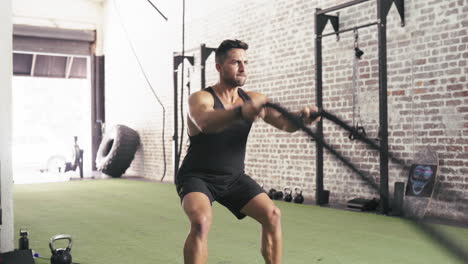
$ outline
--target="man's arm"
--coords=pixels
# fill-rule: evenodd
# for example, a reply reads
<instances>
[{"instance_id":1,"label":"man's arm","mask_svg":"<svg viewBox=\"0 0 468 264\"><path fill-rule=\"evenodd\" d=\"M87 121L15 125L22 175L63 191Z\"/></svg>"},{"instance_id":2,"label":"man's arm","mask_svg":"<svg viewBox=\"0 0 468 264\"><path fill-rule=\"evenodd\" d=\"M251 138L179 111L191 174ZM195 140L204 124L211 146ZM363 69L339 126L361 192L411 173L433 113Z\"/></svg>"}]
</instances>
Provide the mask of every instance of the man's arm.
<instances>
[{"instance_id":1,"label":"man's arm","mask_svg":"<svg viewBox=\"0 0 468 264\"><path fill-rule=\"evenodd\" d=\"M216 133L221 131L237 120L242 119L253 120L261 114L263 104L267 102L259 98L227 110L213 109L214 101L213 97L207 91L200 91L191 95L188 100L189 106L189 117L198 130L193 133L189 133L192 135L198 134L198 132L209 133Z\"/></svg>"},{"instance_id":2,"label":"man's arm","mask_svg":"<svg viewBox=\"0 0 468 264\"><path fill-rule=\"evenodd\" d=\"M265 122L281 130L292 133L299 129L295 126L286 118L279 112L271 108L266 107L264 110L263 118ZM304 107L302 110L294 113L295 114L303 117L304 123L308 125L318 122L320 118L315 119L317 120L312 120L309 118L311 113L319 111L317 107ZM264 98L265 102L267 100L265 96L261 94L254 92L249 92L249 96L252 98L258 98L256 97Z\"/></svg>"},{"instance_id":3,"label":"man's arm","mask_svg":"<svg viewBox=\"0 0 468 264\"><path fill-rule=\"evenodd\" d=\"M214 133L222 131L226 127L239 118L239 114L234 111L234 109L228 110L215 110L213 107L214 103L214 99L208 92L204 91L198 91L190 96L188 101L189 105L189 118L191 119L198 130L197 132L210 133ZM190 133L193 134L198 134L196 133Z\"/></svg>"}]
</instances>

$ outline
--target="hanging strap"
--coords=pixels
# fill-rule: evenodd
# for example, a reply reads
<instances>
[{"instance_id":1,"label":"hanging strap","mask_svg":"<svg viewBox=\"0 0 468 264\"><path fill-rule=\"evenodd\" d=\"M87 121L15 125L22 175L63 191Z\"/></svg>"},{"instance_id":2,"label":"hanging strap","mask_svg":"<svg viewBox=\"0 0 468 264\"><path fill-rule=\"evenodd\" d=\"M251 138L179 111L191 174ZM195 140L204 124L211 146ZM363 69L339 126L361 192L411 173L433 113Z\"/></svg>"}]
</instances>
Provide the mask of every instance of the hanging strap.
<instances>
[{"instance_id":1,"label":"hanging strap","mask_svg":"<svg viewBox=\"0 0 468 264\"><path fill-rule=\"evenodd\" d=\"M358 84L359 66L359 59L356 55L354 56L353 57L353 62L352 83L352 90L353 94L352 101L353 107L352 122L354 127L356 127L356 122L355 117L356 113L357 101ZM354 42L354 49L358 48L358 40L359 38L357 29L354 29L354 37L355 35ZM357 112L358 116L358 120L360 120L359 112L360 112L358 107Z\"/></svg>"},{"instance_id":2,"label":"hanging strap","mask_svg":"<svg viewBox=\"0 0 468 264\"><path fill-rule=\"evenodd\" d=\"M353 62L352 85L352 89L353 95L352 100L353 108L352 121L355 131L350 133L348 137L351 141L359 137L366 137L366 132L364 128L358 124L361 122L360 113L360 105L357 97L359 92L359 85L358 81L359 75L359 63L360 57L364 54L359 48L359 37L357 27L354 30L354 49L355 53L353 57ZM356 111L357 113L357 119L356 116Z\"/></svg>"}]
</instances>

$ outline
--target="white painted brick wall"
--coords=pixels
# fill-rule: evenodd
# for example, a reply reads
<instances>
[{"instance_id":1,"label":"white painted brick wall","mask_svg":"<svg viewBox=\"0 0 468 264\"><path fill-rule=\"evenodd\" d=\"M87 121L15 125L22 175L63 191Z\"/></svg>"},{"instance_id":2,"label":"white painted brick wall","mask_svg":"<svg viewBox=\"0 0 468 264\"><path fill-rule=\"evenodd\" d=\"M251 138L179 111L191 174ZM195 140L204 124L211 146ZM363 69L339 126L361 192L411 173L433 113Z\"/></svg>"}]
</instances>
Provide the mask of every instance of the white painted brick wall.
<instances>
[{"instance_id":1,"label":"white painted brick wall","mask_svg":"<svg viewBox=\"0 0 468 264\"><path fill-rule=\"evenodd\" d=\"M400 27L400 18L394 6L389 12L387 33L388 75L389 144L391 152L410 163L420 148L428 146L437 151L440 161L438 183L428 215L460 220L468 219L467 197L468 189L468 131L467 42L468 9L466 0L417 1L406 1L406 27ZM223 39L238 38L249 43L249 79L245 89L262 92L291 110L297 110L303 105L315 103L314 14L316 8L326 8L346 1L263 0L242 2L213 1L208 9L188 9L186 13L195 18L186 24L186 49L197 47L204 42L209 47L217 47ZM147 91L135 66L128 47L123 46L113 52L107 52L106 85L106 106L109 121L118 120L132 125L143 135L144 143L133 166L134 173L156 179L162 174L161 127L161 111ZM315 147L303 133L288 134L277 130L259 121L254 127L249 140L246 164L248 174L267 187L301 186L308 200L315 195ZM344 33L338 43L333 36L323 40L323 55L324 105L326 109L351 122L352 118L352 91L351 86L353 46L353 33ZM360 118L369 136L376 137L378 129L378 81L377 30L372 27L360 30L360 47L366 52L360 63L359 86ZM172 113L172 64L167 56L180 49L180 25L174 25L173 34L166 37L174 44L168 55L151 46L140 47L151 79L155 81L165 104L167 121L166 140L169 174L172 175L171 159ZM325 188L331 191L331 201L342 203L353 197L377 197L376 193L364 185L362 180L325 152ZM345 132L326 121L324 127L327 141L341 151L362 169L370 171L378 182L379 161L378 155L361 144L349 141ZM376 20L375 1L340 10L340 27L344 28ZM407 181L407 173L390 164L390 192L395 181ZM217 77L214 67L214 60L211 56L207 62L207 85L215 84ZM121 77L114 68L122 62L128 63L132 71ZM194 68L192 84L192 92L199 89L199 68ZM450 199L452 192L466 199L462 201ZM199 55L195 51L196 64L199 64ZM152 41L154 47L162 42ZM119 27L115 21L111 27ZM329 24L325 31L332 30ZM159 70L151 71L157 65Z\"/></svg>"}]
</instances>

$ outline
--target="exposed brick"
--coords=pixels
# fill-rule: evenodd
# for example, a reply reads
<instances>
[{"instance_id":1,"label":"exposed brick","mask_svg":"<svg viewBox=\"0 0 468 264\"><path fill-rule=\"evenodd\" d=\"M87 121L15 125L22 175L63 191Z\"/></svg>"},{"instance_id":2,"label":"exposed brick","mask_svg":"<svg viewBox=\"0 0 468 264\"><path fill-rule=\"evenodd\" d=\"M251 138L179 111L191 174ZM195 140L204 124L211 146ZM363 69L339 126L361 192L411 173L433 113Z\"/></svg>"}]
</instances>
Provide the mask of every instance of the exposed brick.
<instances>
[{"instance_id":1,"label":"exposed brick","mask_svg":"<svg viewBox=\"0 0 468 264\"><path fill-rule=\"evenodd\" d=\"M429 132L429 136L442 136L444 134L443 131L439 130L435 131L431 131Z\"/></svg>"},{"instance_id":2,"label":"exposed brick","mask_svg":"<svg viewBox=\"0 0 468 264\"><path fill-rule=\"evenodd\" d=\"M457 111L461 113L465 113L468 112L468 106L464 106L462 107L457 107Z\"/></svg>"},{"instance_id":3,"label":"exposed brick","mask_svg":"<svg viewBox=\"0 0 468 264\"><path fill-rule=\"evenodd\" d=\"M428 92L427 91L427 89L425 88L417 88L419 89L415 89L414 92L416 94L420 94Z\"/></svg>"},{"instance_id":4,"label":"exposed brick","mask_svg":"<svg viewBox=\"0 0 468 264\"><path fill-rule=\"evenodd\" d=\"M463 85L461 84L457 84L455 85L448 85L447 88L448 91L456 91L461 90L463 89Z\"/></svg>"},{"instance_id":5,"label":"exposed brick","mask_svg":"<svg viewBox=\"0 0 468 264\"><path fill-rule=\"evenodd\" d=\"M463 147L461 146L447 146L446 150L450 152L463 151Z\"/></svg>"},{"instance_id":6,"label":"exposed brick","mask_svg":"<svg viewBox=\"0 0 468 264\"><path fill-rule=\"evenodd\" d=\"M459 160L448 160L445 164L449 166L463 166L464 162L463 164L463 161Z\"/></svg>"},{"instance_id":7,"label":"exposed brick","mask_svg":"<svg viewBox=\"0 0 468 264\"><path fill-rule=\"evenodd\" d=\"M446 105L449 106L457 106L462 104L462 101L460 100L448 100L450 101L446 101Z\"/></svg>"},{"instance_id":8,"label":"exposed brick","mask_svg":"<svg viewBox=\"0 0 468 264\"><path fill-rule=\"evenodd\" d=\"M415 0L405 7L405 15L408 19L408 26L400 29L398 12L390 11L387 36L389 131L391 147L395 154L411 161L419 146L436 150L442 167L438 180L446 181L445 187L456 193L468 187L468 177L463 178L464 185L460 185L462 175L467 175L468 159L468 123L467 48L468 8L465 1ZM305 104L315 104L315 65L313 33L314 24L313 13L317 7L325 8L344 1L306 1L300 0L256 1L240 0L231 2L235 8L226 9L222 3L214 3L213 10L227 10L222 13L216 12L199 14L200 18L187 25L188 46L199 47L201 42L214 46L227 37L243 39L249 43L250 77L245 89L264 93L272 99L296 111ZM262 122L256 122L252 129L247 150L246 172L259 181L271 186L285 184L303 187L305 191L313 197L315 169L314 157L315 147L303 133L291 134L277 131ZM323 38L323 59L324 107L350 123L352 119L352 34L342 34L339 42L332 38ZM376 136L378 128L378 45L375 31L361 30L360 36L365 54L359 63L359 114L369 135ZM139 131L144 135L144 154L138 157L141 163L136 163L135 169L149 178L162 174L161 160L160 139L160 110L155 110L156 114L136 113L129 116L117 101L107 100L106 111L109 115L109 122L121 120L140 125ZM325 171L327 188L331 189L334 201L343 203L351 196L368 196L374 194L348 169L325 152ZM324 127L327 141L345 154L360 167L373 171L378 176L379 155L360 143L349 141L345 132L326 120ZM340 21L346 24L353 25L375 18L375 7L349 9ZM160 89L164 96L163 101L167 108L166 119L172 117L172 89ZM459 205L441 188L434 196L447 197L440 202L443 208ZM217 73L213 66L214 61L211 57L207 69L207 85L217 81ZM460 217L448 209L438 209L432 214L451 218ZM120 76L112 76L112 71L107 69L106 81L116 85ZM134 103L139 109L154 108L152 103ZM402 169L396 166L391 169L391 175L403 175ZM166 135L172 134L172 124L168 121ZM120 96L136 93L128 87ZM208 24L205 17L212 17L216 24ZM162 84L170 83L171 76L166 76ZM106 93L113 94L109 98L118 99L110 88ZM194 80L192 91L200 89ZM167 137L167 150L173 142ZM154 79L162 78L154 72ZM170 149L166 156L173 157ZM170 63L164 68L171 69ZM152 126L148 121L150 115Z\"/></svg>"},{"instance_id":9,"label":"exposed brick","mask_svg":"<svg viewBox=\"0 0 468 264\"><path fill-rule=\"evenodd\" d=\"M400 96L405 95L405 90L399 90L397 91L392 91L392 95L395 96Z\"/></svg>"},{"instance_id":10,"label":"exposed brick","mask_svg":"<svg viewBox=\"0 0 468 264\"><path fill-rule=\"evenodd\" d=\"M418 59L414 61L414 65L421 65L426 64L427 60L425 59Z\"/></svg>"}]
</instances>

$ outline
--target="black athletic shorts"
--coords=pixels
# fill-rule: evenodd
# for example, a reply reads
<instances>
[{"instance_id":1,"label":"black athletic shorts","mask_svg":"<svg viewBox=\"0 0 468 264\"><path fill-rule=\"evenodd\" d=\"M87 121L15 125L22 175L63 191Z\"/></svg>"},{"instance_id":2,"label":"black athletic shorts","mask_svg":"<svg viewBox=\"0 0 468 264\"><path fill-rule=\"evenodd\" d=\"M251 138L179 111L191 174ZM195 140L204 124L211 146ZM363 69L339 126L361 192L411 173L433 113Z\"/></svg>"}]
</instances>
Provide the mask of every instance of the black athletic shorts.
<instances>
[{"instance_id":1,"label":"black athletic shorts","mask_svg":"<svg viewBox=\"0 0 468 264\"><path fill-rule=\"evenodd\" d=\"M215 200L227 208L239 219L243 219L246 215L239 211L253 198L257 195L265 192L262 187L249 176L243 173L232 181L221 181L212 176L207 178L205 174L198 174L200 175L190 173L178 178L176 182L176 188L182 203L182 201L185 195L191 192L201 192L208 196L208 198L212 204Z\"/></svg>"}]
</instances>

